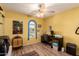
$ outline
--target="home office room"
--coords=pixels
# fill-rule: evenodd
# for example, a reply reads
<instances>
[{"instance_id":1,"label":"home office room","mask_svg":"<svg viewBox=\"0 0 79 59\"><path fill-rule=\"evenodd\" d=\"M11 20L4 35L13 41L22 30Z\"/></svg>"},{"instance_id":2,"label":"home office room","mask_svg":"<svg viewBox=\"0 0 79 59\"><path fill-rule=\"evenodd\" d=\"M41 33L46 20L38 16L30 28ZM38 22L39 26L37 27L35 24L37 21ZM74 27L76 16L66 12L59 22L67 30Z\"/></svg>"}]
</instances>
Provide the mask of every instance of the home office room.
<instances>
[{"instance_id":1,"label":"home office room","mask_svg":"<svg viewBox=\"0 0 79 59\"><path fill-rule=\"evenodd\" d=\"M79 3L0 3L0 56L79 56Z\"/></svg>"}]
</instances>

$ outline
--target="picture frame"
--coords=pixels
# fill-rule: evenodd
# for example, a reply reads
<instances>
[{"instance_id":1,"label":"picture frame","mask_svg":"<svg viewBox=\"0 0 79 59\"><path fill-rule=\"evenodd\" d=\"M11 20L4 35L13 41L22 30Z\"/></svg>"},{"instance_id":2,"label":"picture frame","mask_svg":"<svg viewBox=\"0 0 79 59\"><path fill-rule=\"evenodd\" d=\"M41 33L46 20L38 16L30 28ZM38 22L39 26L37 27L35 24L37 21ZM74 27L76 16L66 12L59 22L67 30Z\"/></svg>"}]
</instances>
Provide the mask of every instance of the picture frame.
<instances>
[{"instance_id":1,"label":"picture frame","mask_svg":"<svg viewBox=\"0 0 79 59\"><path fill-rule=\"evenodd\" d=\"M38 24L38 28L41 28L42 27L41 24Z\"/></svg>"},{"instance_id":2,"label":"picture frame","mask_svg":"<svg viewBox=\"0 0 79 59\"><path fill-rule=\"evenodd\" d=\"M13 21L13 34L23 34L23 22L21 21Z\"/></svg>"}]
</instances>

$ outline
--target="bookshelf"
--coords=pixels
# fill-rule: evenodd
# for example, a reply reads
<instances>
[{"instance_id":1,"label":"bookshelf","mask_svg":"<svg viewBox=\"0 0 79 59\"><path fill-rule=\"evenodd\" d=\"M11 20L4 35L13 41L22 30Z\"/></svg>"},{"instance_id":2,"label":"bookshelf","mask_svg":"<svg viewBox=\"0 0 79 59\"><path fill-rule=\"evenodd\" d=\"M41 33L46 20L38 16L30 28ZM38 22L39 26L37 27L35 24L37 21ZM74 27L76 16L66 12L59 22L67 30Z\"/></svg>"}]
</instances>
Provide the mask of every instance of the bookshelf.
<instances>
[{"instance_id":1,"label":"bookshelf","mask_svg":"<svg viewBox=\"0 0 79 59\"><path fill-rule=\"evenodd\" d=\"M3 10L0 6L0 36L3 36L4 34L4 19Z\"/></svg>"}]
</instances>

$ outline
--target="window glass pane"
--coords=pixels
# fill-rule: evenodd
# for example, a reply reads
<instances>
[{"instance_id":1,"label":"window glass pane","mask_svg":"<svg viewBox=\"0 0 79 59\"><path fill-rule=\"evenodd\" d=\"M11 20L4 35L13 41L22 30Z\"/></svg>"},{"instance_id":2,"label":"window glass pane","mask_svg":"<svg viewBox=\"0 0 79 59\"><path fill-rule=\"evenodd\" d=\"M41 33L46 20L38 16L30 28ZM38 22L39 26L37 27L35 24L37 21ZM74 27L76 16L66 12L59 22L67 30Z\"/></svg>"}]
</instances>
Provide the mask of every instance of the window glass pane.
<instances>
[{"instance_id":1,"label":"window glass pane","mask_svg":"<svg viewBox=\"0 0 79 59\"><path fill-rule=\"evenodd\" d=\"M36 23L34 21L30 21L29 24L29 38L36 38Z\"/></svg>"}]
</instances>

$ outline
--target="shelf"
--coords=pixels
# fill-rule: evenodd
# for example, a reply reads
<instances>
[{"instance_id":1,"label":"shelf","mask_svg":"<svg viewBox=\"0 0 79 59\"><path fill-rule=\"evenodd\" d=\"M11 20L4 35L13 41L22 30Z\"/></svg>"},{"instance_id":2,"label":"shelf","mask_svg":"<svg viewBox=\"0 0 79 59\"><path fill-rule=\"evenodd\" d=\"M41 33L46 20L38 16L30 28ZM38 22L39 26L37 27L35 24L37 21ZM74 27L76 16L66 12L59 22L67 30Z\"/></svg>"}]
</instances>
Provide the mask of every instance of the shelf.
<instances>
[{"instance_id":1,"label":"shelf","mask_svg":"<svg viewBox=\"0 0 79 59\"><path fill-rule=\"evenodd\" d=\"M4 21L1 13L0 15L0 23L1 25Z\"/></svg>"}]
</instances>

